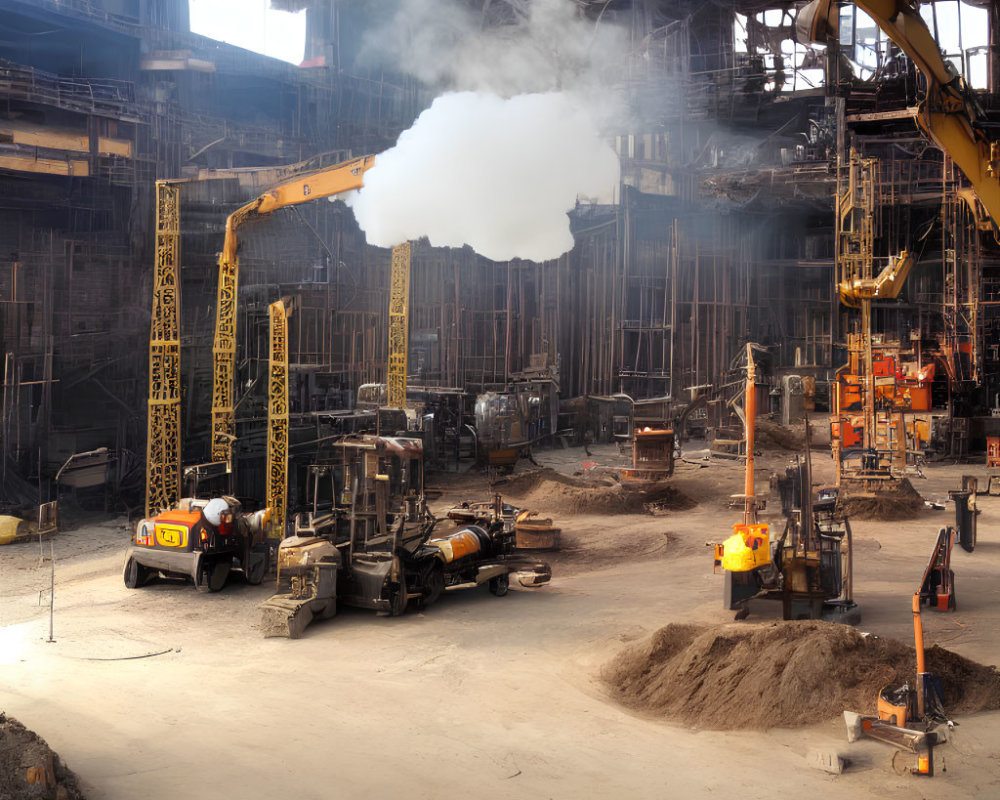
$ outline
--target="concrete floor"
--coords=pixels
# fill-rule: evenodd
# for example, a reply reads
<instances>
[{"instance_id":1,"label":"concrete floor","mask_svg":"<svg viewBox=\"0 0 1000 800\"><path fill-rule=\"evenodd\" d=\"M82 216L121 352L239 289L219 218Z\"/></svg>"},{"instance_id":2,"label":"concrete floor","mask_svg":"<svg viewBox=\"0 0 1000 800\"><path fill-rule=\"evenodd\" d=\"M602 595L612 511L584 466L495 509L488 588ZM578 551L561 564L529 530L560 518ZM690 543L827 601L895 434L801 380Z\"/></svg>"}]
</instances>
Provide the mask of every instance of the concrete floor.
<instances>
[{"instance_id":1,"label":"concrete floor","mask_svg":"<svg viewBox=\"0 0 1000 800\"><path fill-rule=\"evenodd\" d=\"M199 595L190 585L155 584L133 592L124 587L119 570L129 534L119 520L92 525L56 536L55 643L47 643L49 563L38 564L38 543L9 546L0 553L0 707L46 738L83 780L91 798L294 798L595 797L637 798L780 797L988 798L1000 796L1000 711L963 718L952 742L937 750L948 770L931 781L893 773L890 747L869 741L847 744L841 720L823 720L808 728L732 733L691 730L629 713L607 699L596 673L617 650L670 622L721 623L733 619L721 606L722 578L712 573L710 542L721 541L740 514L725 507L725 496L742 488L741 466L723 462L701 470L694 459L678 466L676 485L703 501L693 510L661 516L562 516L566 552L554 559L554 580L540 591L518 589L499 599L482 590L449 593L427 611L389 619L349 608L328 622L314 624L299 641L260 638L258 605L272 590L232 580L221 594ZM951 506L908 523L853 523L857 547L856 589L866 631L911 640L910 602L939 528L954 520ZM924 614L927 639L986 664L999 664L1000 498L980 498L979 545L973 554L955 549L957 612ZM986 476L983 466L931 467L914 485L928 498L945 497L965 473ZM551 451L535 458L558 469L575 470L582 460L615 461L613 449L602 448L591 459L580 450ZM836 777L808 767L811 748L835 749L851 760L850 770ZM482 478L452 479L440 507L460 493L477 500L486 489ZM748 623L779 618L779 604L757 602ZM817 473L830 470L829 455L816 454ZM762 468L779 467L785 455L762 458Z\"/></svg>"}]
</instances>

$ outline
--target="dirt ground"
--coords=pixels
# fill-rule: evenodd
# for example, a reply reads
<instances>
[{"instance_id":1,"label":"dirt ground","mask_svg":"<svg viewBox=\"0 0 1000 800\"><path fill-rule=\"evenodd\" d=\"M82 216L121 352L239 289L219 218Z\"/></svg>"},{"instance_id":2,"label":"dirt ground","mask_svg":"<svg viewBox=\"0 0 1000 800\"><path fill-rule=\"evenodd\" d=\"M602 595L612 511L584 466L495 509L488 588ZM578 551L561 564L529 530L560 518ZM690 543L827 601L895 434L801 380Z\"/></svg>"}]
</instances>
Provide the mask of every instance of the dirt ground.
<instances>
[{"instance_id":1,"label":"dirt ground","mask_svg":"<svg viewBox=\"0 0 1000 800\"><path fill-rule=\"evenodd\" d=\"M742 466L691 448L678 464L672 487L698 505L669 502L656 512L591 513L585 502L556 514L533 493L532 505L562 528L563 552L552 556L553 583L495 598L485 590L450 592L428 610L390 619L347 608L331 621L313 624L300 641L260 638L258 605L272 590L248 586L235 576L220 594L200 595L189 585L162 582L131 592L122 583L120 568L129 533L121 520L109 520L61 533L51 541L55 559L54 641L48 641L50 562L41 560L37 542L0 548L0 709L45 739L75 773L90 800L192 797L407 798L484 797L770 798L803 795L827 798L988 798L1000 796L1000 711L961 716L952 740L935 753L948 770L927 782L893 772L890 747L868 740L847 744L842 720L825 717L803 727L721 732L673 722L616 703L600 674L624 650L671 623L704 626L732 623L732 613L722 608L722 576L713 574L711 544L726 537L740 517L729 497L742 489ZM954 521L953 505L905 522L855 521L856 593L863 617L859 630L912 643L910 601L940 527ZM926 640L986 665L1000 664L1000 539L1000 498L980 497L979 542L974 554L954 549L957 611L923 614ZM610 466L622 461L614 446L536 452L538 464L571 476L589 462ZM926 499L943 501L965 473L986 477L983 465L935 464L911 481ZM441 511L459 499L488 499L489 487L484 475L431 477L443 493L433 506ZM852 763L842 776L809 767L811 749L838 751ZM759 488L792 454L776 450L758 458ZM755 600L747 624L780 620L780 604ZM833 475L829 453L817 452L813 463L818 480ZM727 695L719 694L718 714L727 714ZM778 501L767 512L777 522Z\"/></svg>"}]
</instances>

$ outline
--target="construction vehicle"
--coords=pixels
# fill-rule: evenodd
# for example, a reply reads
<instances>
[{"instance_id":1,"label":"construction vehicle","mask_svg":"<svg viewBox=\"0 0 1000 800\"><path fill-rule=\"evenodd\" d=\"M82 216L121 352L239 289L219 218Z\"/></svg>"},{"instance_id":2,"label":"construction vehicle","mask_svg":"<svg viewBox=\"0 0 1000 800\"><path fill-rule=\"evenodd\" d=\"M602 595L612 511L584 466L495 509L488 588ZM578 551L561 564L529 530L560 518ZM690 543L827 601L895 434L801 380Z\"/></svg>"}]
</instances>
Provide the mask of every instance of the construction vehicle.
<instances>
[{"instance_id":1,"label":"construction vehicle","mask_svg":"<svg viewBox=\"0 0 1000 800\"><path fill-rule=\"evenodd\" d=\"M813 499L808 422L806 426L806 458L797 460L775 484L780 493L786 524L780 537L772 543L768 524L758 522L757 514L761 505L755 492L754 457L756 407L755 371L753 345L747 344L747 374L743 412L746 448L745 492L739 497L744 503L743 522L733 526L733 535L715 547L715 571L724 571L724 608L737 611L736 620L749 616L749 600L758 598L782 601L783 619L825 619L854 623L861 621L853 596L852 534L847 518L838 511L836 492L823 493L817 501Z\"/></svg>"},{"instance_id":2,"label":"construction vehicle","mask_svg":"<svg viewBox=\"0 0 1000 800\"><path fill-rule=\"evenodd\" d=\"M490 527L454 523L439 527L427 508L423 490L423 453L420 439L353 434L332 445L338 456L328 463L311 466L311 510L295 515L295 535L282 541L278 549L277 593L262 605L263 635L297 638L315 617L333 617L339 604L371 609L388 616L402 615L411 600L427 607L445 590L485 584L499 597L507 593L510 573L519 573L520 584L534 587L550 580L549 565L525 561L513 553L514 533L501 523Z\"/></svg>"},{"instance_id":3,"label":"construction vehicle","mask_svg":"<svg viewBox=\"0 0 1000 800\"><path fill-rule=\"evenodd\" d=\"M852 148L845 179L838 190L838 293L844 305L861 309L859 333L847 335L848 362L837 370L832 392L831 447L835 463L837 482L842 497L892 503L907 500L908 487L900 481L910 460L909 456L919 451L921 442L930 438L929 418L916 416L931 410L931 386L935 364L921 364L919 354L907 353L898 342L887 342L872 335L872 304L875 299L896 298L915 260L907 251L884 267L875 278L873 222L878 168L876 159L861 159Z\"/></svg>"},{"instance_id":4,"label":"construction vehicle","mask_svg":"<svg viewBox=\"0 0 1000 800\"><path fill-rule=\"evenodd\" d=\"M157 235L150 351L149 417L147 443L146 517L175 505L180 491L181 458L180 435L180 360L178 296L179 292L178 256L180 244L179 181L157 181ZM220 258L213 354L212 423L211 445L212 463L198 466L205 472L219 466L226 475L231 474L234 437L233 393L236 345L236 322L239 266L237 233L246 222L267 216L279 209L361 188L364 173L374 165L374 156L369 155L316 169L315 160L272 170L289 176L229 215ZM266 505L274 511L267 538L279 539L284 532L287 485L288 375L287 318L291 306L280 300L270 306L269 396Z\"/></svg>"},{"instance_id":5,"label":"construction vehicle","mask_svg":"<svg viewBox=\"0 0 1000 800\"><path fill-rule=\"evenodd\" d=\"M850 742L863 735L893 745L901 752L916 755L916 766L903 766L901 771L920 776L933 777L935 768L934 747L948 737L942 726L950 729L954 724L947 717L939 684L927 670L921 611L923 604L937 611L954 611L956 607L954 588L954 573L951 567L951 554L958 531L950 526L940 530L918 588L912 596L912 610L916 666L914 686L885 687L878 692L876 717L864 716L848 711L844 712Z\"/></svg>"},{"instance_id":6,"label":"construction vehicle","mask_svg":"<svg viewBox=\"0 0 1000 800\"><path fill-rule=\"evenodd\" d=\"M496 532L498 524L505 534L514 534L514 547L520 550L559 550L561 530L554 526L552 519L540 517L538 511L521 509L504 502L502 496L497 492L491 501L464 501L448 510L446 516L449 520L468 525L477 525Z\"/></svg>"},{"instance_id":7,"label":"construction vehicle","mask_svg":"<svg viewBox=\"0 0 1000 800\"><path fill-rule=\"evenodd\" d=\"M647 426L634 431L632 445L632 467L623 468L620 473L623 483L639 483L643 484L665 480L672 476L674 469L674 456L675 444L674 431L670 429L656 429Z\"/></svg>"},{"instance_id":8,"label":"construction vehicle","mask_svg":"<svg viewBox=\"0 0 1000 800\"><path fill-rule=\"evenodd\" d=\"M242 571L248 583L258 586L269 569L269 549L264 535L271 516L268 508L244 515L239 501L232 497L224 496L210 500L183 498L176 508L138 522L131 545L126 554L123 577L126 586L131 589L139 588L159 574L190 578L199 591L219 591L225 584L230 571L235 568Z\"/></svg>"},{"instance_id":9,"label":"construction vehicle","mask_svg":"<svg viewBox=\"0 0 1000 800\"><path fill-rule=\"evenodd\" d=\"M237 232L247 222L269 215L278 209L336 195L363 187L363 174L375 164L375 156L367 155L321 169L298 174L286 179L235 211L227 217L224 242L218 265L219 270L215 330L213 349L212 460L231 463L232 444L234 439L233 392L236 346L236 320L239 261L237 250Z\"/></svg>"}]
</instances>

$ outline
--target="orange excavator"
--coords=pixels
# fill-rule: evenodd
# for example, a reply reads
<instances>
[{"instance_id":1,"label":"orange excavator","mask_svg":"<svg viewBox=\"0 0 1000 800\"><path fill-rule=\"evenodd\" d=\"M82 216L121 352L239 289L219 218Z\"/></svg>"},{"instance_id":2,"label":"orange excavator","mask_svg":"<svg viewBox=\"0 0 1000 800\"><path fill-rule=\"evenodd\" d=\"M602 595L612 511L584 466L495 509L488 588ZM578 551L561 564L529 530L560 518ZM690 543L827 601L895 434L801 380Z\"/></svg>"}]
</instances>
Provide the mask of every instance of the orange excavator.
<instances>
[{"instance_id":1,"label":"orange excavator","mask_svg":"<svg viewBox=\"0 0 1000 800\"><path fill-rule=\"evenodd\" d=\"M848 711L844 712L849 742L865 736L899 748L892 761L896 767L898 757L908 753L915 757L915 765L909 766L903 762L899 772L931 778L935 773L934 748L947 739L947 732L954 724L946 715L939 683L927 669L921 605L942 611L955 609L954 576L950 566L952 549L958 531L950 526L940 530L919 587L912 597L912 610L916 664L914 687L907 684L897 688L882 688L877 699L877 716L864 716Z\"/></svg>"}]
</instances>

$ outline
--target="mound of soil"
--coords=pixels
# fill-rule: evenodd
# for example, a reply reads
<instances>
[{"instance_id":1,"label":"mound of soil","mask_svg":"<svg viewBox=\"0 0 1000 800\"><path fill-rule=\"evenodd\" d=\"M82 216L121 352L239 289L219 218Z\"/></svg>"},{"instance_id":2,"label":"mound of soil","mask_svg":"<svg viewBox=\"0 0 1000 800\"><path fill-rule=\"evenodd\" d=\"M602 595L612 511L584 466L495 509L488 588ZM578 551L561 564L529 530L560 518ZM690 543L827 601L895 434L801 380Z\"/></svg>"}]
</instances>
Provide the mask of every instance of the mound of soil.
<instances>
[{"instance_id":1,"label":"mound of soil","mask_svg":"<svg viewBox=\"0 0 1000 800\"><path fill-rule=\"evenodd\" d=\"M747 729L757 730L810 724L841 715L845 709L874 715L878 692L886 686L914 685L915 650L896 640L865 636L849 626L816 621L800 621L753 626L734 624L709 627L675 623L658 630L649 640L624 651L603 668L601 677L614 697L625 706L697 728L720 730ZM1000 709L1000 674L995 667L984 666L936 646L926 652L928 670L941 680L946 710L950 715Z\"/></svg>"},{"instance_id":2,"label":"mound of soil","mask_svg":"<svg viewBox=\"0 0 1000 800\"><path fill-rule=\"evenodd\" d=\"M567 476L548 468L517 475L497 483L494 487L518 505L545 513L582 514L590 513L623 514L648 512L659 514L674 510L686 510L696 506L697 502L679 490L665 482L641 486L626 485L617 480L613 473L606 472L584 477Z\"/></svg>"},{"instance_id":3,"label":"mound of soil","mask_svg":"<svg viewBox=\"0 0 1000 800\"><path fill-rule=\"evenodd\" d=\"M851 479L842 478L840 497L841 510L853 519L890 521L912 519L920 515L925 508L924 499L912 485L908 478L883 482L873 494L867 485L864 490L853 490Z\"/></svg>"},{"instance_id":4,"label":"mound of soil","mask_svg":"<svg viewBox=\"0 0 1000 800\"><path fill-rule=\"evenodd\" d=\"M776 450L792 452L805 452L805 431L804 424L800 423L787 427L765 418L757 418L755 425L755 449L759 448L765 451L772 451Z\"/></svg>"},{"instance_id":5,"label":"mound of soil","mask_svg":"<svg viewBox=\"0 0 1000 800\"><path fill-rule=\"evenodd\" d=\"M85 796L80 789L75 775L48 746L42 738L22 725L19 721L0 712L0 799L9 800L85 800Z\"/></svg>"}]
</instances>

